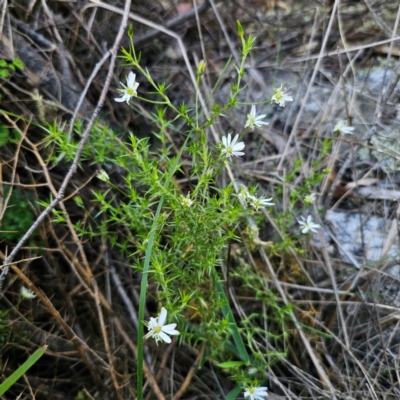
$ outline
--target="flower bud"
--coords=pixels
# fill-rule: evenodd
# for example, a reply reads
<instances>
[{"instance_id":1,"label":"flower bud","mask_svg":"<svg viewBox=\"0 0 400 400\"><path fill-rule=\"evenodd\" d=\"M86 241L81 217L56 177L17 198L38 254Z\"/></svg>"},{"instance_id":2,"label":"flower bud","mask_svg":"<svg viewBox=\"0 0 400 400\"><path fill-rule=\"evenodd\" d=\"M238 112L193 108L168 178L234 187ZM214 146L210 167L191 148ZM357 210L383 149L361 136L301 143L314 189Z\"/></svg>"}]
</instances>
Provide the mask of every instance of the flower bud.
<instances>
[{"instance_id":1,"label":"flower bud","mask_svg":"<svg viewBox=\"0 0 400 400\"><path fill-rule=\"evenodd\" d=\"M237 30L239 37L242 37L244 33L242 26L239 20L237 20Z\"/></svg>"},{"instance_id":2,"label":"flower bud","mask_svg":"<svg viewBox=\"0 0 400 400\"><path fill-rule=\"evenodd\" d=\"M197 75L200 76L204 74L206 67L206 62L203 60L201 60L198 65L197 71Z\"/></svg>"}]
</instances>

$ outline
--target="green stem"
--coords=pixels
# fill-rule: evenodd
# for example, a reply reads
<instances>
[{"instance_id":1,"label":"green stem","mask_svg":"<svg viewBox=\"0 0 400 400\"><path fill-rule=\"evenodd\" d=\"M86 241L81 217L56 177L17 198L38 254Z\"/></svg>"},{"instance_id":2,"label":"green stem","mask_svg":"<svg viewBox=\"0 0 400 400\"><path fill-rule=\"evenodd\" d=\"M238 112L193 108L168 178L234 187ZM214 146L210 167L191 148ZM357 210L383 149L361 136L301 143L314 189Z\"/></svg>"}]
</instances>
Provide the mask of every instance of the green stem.
<instances>
[{"instance_id":1,"label":"green stem","mask_svg":"<svg viewBox=\"0 0 400 400\"><path fill-rule=\"evenodd\" d=\"M151 257L158 220L160 215L165 195L164 193L160 199L152 226L150 235L146 251L141 283L140 292L139 315L138 335L137 346L137 400L142 400L143 396L143 363L144 359L143 355L144 341L144 317L146 298L148 277ZM180 151L177 156L176 161L165 183L165 187L167 188L178 165L183 152L190 137L189 133Z\"/></svg>"}]
</instances>

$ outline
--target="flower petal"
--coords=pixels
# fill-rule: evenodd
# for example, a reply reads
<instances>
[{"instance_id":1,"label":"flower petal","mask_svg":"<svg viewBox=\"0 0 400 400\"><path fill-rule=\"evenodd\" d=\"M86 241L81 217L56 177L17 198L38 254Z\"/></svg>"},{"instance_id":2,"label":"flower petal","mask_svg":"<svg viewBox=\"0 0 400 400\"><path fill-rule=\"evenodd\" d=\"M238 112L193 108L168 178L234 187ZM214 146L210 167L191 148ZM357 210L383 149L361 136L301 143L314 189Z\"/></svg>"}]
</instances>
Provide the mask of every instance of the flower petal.
<instances>
[{"instance_id":1,"label":"flower petal","mask_svg":"<svg viewBox=\"0 0 400 400\"><path fill-rule=\"evenodd\" d=\"M170 331L174 330L177 324L176 323L172 323L172 324L165 325L162 327L162 331L163 331L169 334L168 330L169 331Z\"/></svg>"},{"instance_id":2,"label":"flower petal","mask_svg":"<svg viewBox=\"0 0 400 400\"><path fill-rule=\"evenodd\" d=\"M163 307L162 306L161 311L158 318L158 325L160 325L160 326L164 325L165 321L166 321L167 313L166 309Z\"/></svg>"},{"instance_id":3,"label":"flower petal","mask_svg":"<svg viewBox=\"0 0 400 400\"><path fill-rule=\"evenodd\" d=\"M159 334L159 336L163 341L167 343L171 343L171 339L168 335L161 331Z\"/></svg>"},{"instance_id":4,"label":"flower petal","mask_svg":"<svg viewBox=\"0 0 400 400\"><path fill-rule=\"evenodd\" d=\"M235 147L235 145L239 137L239 134L236 134L231 142L231 147Z\"/></svg>"},{"instance_id":5,"label":"flower petal","mask_svg":"<svg viewBox=\"0 0 400 400\"><path fill-rule=\"evenodd\" d=\"M147 325L148 329L153 329L157 327L158 325L157 318L151 317L150 316L150 320Z\"/></svg>"},{"instance_id":6,"label":"flower petal","mask_svg":"<svg viewBox=\"0 0 400 400\"><path fill-rule=\"evenodd\" d=\"M127 81L127 85L129 88L133 87L133 86L135 83L136 75L131 71L128 76Z\"/></svg>"},{"instance_id":7,"label":"flower petal","mask_svg":"<svg viewBox=\"0 0 400 400\"><path fill-rule=\"evenodd\" d=\"M181 333L180 332L176 330L172 330L168 332L163 332L171 336L177 336Z\"/></svg>"},{"instance_id":8,"label":"flower petal","mask_svg":"<svg viewBox=\"0 0 400 400\"><path fill-rule=\"evenodd\" d=\"M232 145L234 151L239 150L243 150L245 146L244 142L238 142L240 143L236 143L235 145Z\"/></svg>"}]
</instances>

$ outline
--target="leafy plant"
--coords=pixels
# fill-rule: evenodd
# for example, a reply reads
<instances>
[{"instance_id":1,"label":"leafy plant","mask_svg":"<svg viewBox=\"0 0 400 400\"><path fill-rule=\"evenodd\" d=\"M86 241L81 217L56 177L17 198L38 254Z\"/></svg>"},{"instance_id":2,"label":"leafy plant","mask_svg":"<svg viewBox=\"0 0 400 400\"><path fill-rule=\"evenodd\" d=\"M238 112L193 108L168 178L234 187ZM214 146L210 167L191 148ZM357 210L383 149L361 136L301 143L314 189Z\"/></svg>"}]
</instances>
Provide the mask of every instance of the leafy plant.
<instances>
[{"instance_id":1,"label":"leafy plant","mask_svg":"<svg viewBox=\"0 0 400 400\"><path fill-rule=\"evenodd\" d=\"M237 386L227 398L234 398L244 387L250 393L254 393L265 378L265 372L273 363L282 359L285 354L266 350L264 346L254 346L253 335L258 334L267 337L265 319L273 323L276 337L286 340L289 332L285 325L293 319L293 308L272 302L268 315L253 315L247 320L238 322L226 296L222 281L229 256L230 243L239 240L237 228L249 218L259 221L265 221L260 209L273 206L273 199L258 195L256 187L240 188L233 181L225 186L218 183L224 171L234 168L233 159L245 155L246 131L268 124L264 120L267 114L259 114L255 104L240 103L240 93L246 89L242 82L246 58L254 48L255 37L245 37L239 22L238 31L242 45L242 58L225 104L212 104L212 98L208 99L210 111L206 112L200 102L200 83L206 67L203 61L197 68L195 100L175 106L168 94L170 84L154 82L149 70L141 65L141 54L136 54L132 29L128 32L131 42L129 49L123 49L123 61L137 73L130 71L116 101L129 104L132 98L154 105L152 117L146 116L153 129L152 147L149 138L140 139L131 133L128 141L121 141L118 134L108 128L95 127L80 166L84 167L85 162L101 164L103 168L96 177L103 182L104 189L92 191L96 212L89 211L81 197L74 200L88 217L85 221L77 221L74 226L79 236L86 239L102 238L123 256L130 260L135 276L141 276L137 348L137 398L142 400L143 382L143 352L145 339L169 343L178 332L179 339L193 346L206 345L205 355L220 363L222 369L228 368ZM245 123L237 128L238 133L224 133L217 137L215 146L207 138L209 128L228 116L232 109L239 107L251 108ZM55 147L52 159L55 163L62 156L71 161L79 144L55 125L49 128L48 144ZM247 284L247 288L262 299L266 297L261 280L258 286L250 286L251 276L257 281L258 271L248 269L244 272L234 270L235 277ZM266 104L275 103L282 107L292 99L282 83L278 89L274 89L272 97L258 104L259 108ZM145 305L150 298L161 304L161 313L145 322ZM319 165L315 164L310 178L305 184L305 194L323 178ZM271 248L295 246L295 238L289 235ZM136 73L146 80L150 90L143 96ZM301 169L300 159L287 180L292 180ZM57 223L65 223L65 217L61 211L54 211ZM78 122L74 133L79 136L80 126ZM177 177L184 177L186 184L180 184ZM156 288L148 292L149 282ZM179 122L184 128L175 128ZM170 132L176 135L173 141ZM145 336L145 325L149 330Z\"/></svg>"},{"instance_id":2,"label":"leafy plant","mask_svg":"<svg viewBox=\"0 0 400 400\"><path fill-rule=\"evenodd\" d=\"M18 188L14 188L8 202L7 207L0 225L0 240L7 240L17 242L22 236L32 225L35 219L29 200L29 195L22 193ZM5 186L4 194L4 198L7 198L10 188L9 186Z\"/></svg>"},{"instance_id":3,"label":"leafy plant","mask_svg":"<svg viewBox=\"0 0 400 400\"><path fill-rule=\"evenodd\" d=\"M9 129L8 127L4 125L0 125L0 147L1 147L9 143L10 143L14 144L19 142L21 138L20 139L20 135L18 131L14 129Z\"/></svg>"},{"instance_id":4,"label":"leafy plant","mask_svg":"<svg viewBox=\"0 0 400 400\"><path fill-rule=\"evenodd\" d=\"M21 71L24 67L24 63L23 65L22 61L17 58L15 58L10 62L5 61L7 60L1 59L0 60L0 77L4 78L8 78L9 76L10 71L16 71L16 69L20 69Z\"/></svg>"}]
</instances>

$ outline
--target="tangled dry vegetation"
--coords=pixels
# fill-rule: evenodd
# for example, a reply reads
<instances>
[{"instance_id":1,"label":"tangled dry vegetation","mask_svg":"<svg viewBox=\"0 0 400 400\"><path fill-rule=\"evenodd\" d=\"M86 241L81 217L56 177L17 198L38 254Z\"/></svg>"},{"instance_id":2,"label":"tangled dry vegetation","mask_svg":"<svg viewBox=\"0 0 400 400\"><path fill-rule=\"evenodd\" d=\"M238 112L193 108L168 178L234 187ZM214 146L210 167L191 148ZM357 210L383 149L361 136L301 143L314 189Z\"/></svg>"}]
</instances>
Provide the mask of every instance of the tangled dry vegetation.
<instances>
[{"instance_id":1,"label":"tangled dry vegetation","mask_svg":"<svg viewBox=\"0 0 400 400\"><path fill-rule=\"evenodd\" d=\"M267 313L269 309L234 273L245 264L253 266L278 304L293 308L298 324L289 324L283 340L279 324L270 323L270 338L259 338L266 350L286 354L266 372L271 399L399 399L399 302L400 276L393 273L399 262L396 255L388 257L390 248L398 242L399 178L397 170L399 130L398 90L400 45L397 39L398 1L347 1L203 0L195 13L191 1L169 0L131 1L129 21L134 27L134 42L154 80L172 83L168 93L176 104L194 94L190 71L202 58L208 62L202 89L208 95L230 57L239 58L236 20L240 20L247 34L257 35L257 49L247 63L245 102L254 102L272 91L273 83L286 81L295 101L282 112L273 107L268 116L269 127L253 131L245 157L234 164L234 178L243 183L255 183L274 200L283 222L294 190L305 186L311 170L322 174L313 184L324 234L301 242L301 251L284 241L283 224L266 212L259 217L260 241L250 244L245 224L236 232L242 239L230 246L230 283L226 287L239 325L254 311ZM10 375L38 346L49 345L44 356L1 398L38 399L135 399L136 335L140 275L131 268L130 260L102 237L77 235L76 226L92 220L102 223L91 192L108 190L104 182L93 178L102 167L83 152L79 167L66 187L65 197L34 231L15 256L1 291L0 335L2 379ZM114 101L117 86L129 71L117 60L114 69L108 56L121 25L125 1L68 1L2 0L0 8L0 109L0 134L1 256L4 261L43 210L43 203L55 199L72 161L53 157L54 146L46 140L51 125L70 127L72 120L80 119L84 128L93 116L109 73L113 67L111 84L98 117L97 130L112 128L124 141L129 131L139 137L149 137L153 146L157 145L147 118L152 110L135 100L132 108ZM148 345L145 356L145 399L223 399L233 386L228 373L216 366L205 345L174 342L169 346ZM385 224L383 250L375 260L368 257L369 242L363 238L358 254L348 254L327 215L335 210L358 216L361 225L375 217ZM340 118L357 128L353 135L335 135L332 128ZM218 129L228 133L246 116L236 110ZM236 73L230 66L215 92L216 99L227 97L227 80ZM36 299L19 301L22 285L33 289ZM183 140L178 128L170 134L176 150ZM158 309L153 296L148 303L149 317ZM78 195L87 206L84 211L74 199ZM12 63L16 57L22 61L23 69ZM126 33L119 46L129 46ZM122 238L130 233L114 227ZM89 79L87 95L80 97Z\"/></svg>"}]
</instances>

